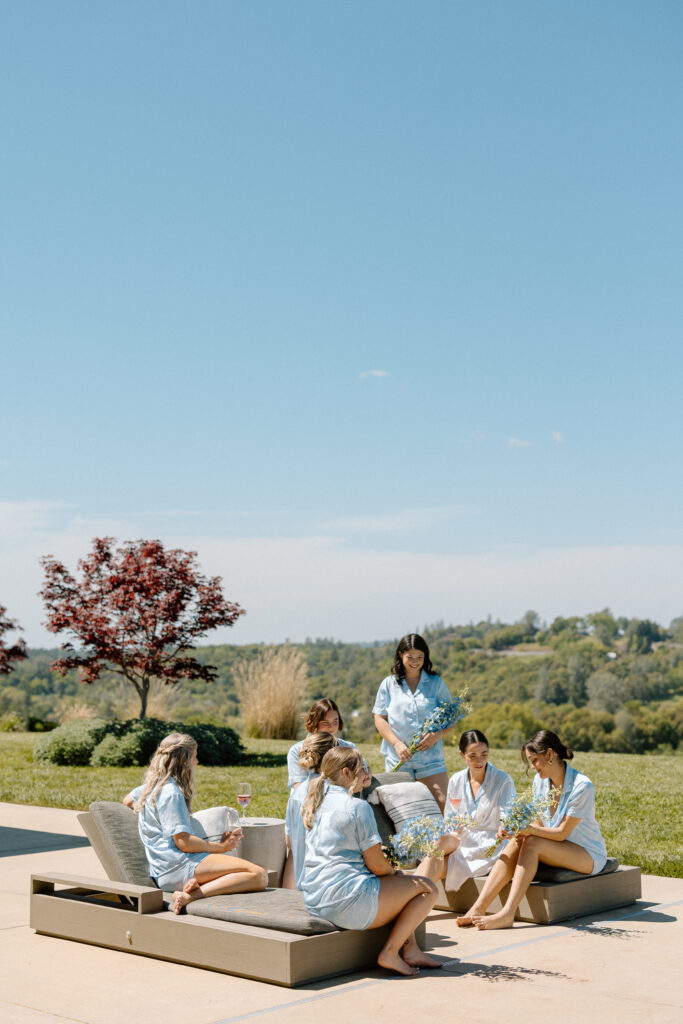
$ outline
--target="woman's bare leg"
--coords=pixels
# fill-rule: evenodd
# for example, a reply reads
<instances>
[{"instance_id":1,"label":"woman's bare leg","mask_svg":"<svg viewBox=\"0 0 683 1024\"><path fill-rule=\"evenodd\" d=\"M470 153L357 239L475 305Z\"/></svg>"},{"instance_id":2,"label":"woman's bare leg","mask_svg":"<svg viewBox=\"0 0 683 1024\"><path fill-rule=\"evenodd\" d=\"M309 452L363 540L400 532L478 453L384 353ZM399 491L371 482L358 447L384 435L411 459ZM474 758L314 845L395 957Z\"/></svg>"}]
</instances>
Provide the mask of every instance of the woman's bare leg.
<instances>
[{"instance_id":1,"label":"woman's bare leg","mask_svg":"<svg viewBox=\"0 0 683 1024\"><path fill-rule=\"evenodd\" d=\"M490 904L512 877L516 867L521 844L520 840L512 839L507 844L503 852L495 862L475 902L465 914L456 919L456 924L460 927L470 926L474 924L474 918L483 915Z\"/></svg>"},{"instance_id":2,"label":"woman's bare leg","mask_svg":"<svg viewBox=\"0 0 683 1024\"><path fill-rule=\"evenodd\" d=\"M429 878L435 883L446 878L448 863L448 856L458 848L460 841L458 836L451 834L447 834L440 839L438 844L444 856L440 857L425 857L414 871L414 874Z\"/></svg>"},{"instance_id":3,"label":"woman's bare leg","mask_svg":"<svg viewBox=\"0 0 683 1024\"><path fill-rule=\"evenodd\" d=\"M194 878L189 881L181 891L173 892L174 911L177 915L188 903L200 898L230 893L263 891L267 886L268 881L267 870L246 860L221 854L210 854L196 866Z\"/></svg>"},{"instance_id":4,"label":"woman's bare leg","mask_svg":"<svg viewBox=\"0 0 683 1024\"><path fill-rule=\"evenodd\" d=\"M481 914L474 916L474 923L478 929L485 930L512 927L515 913L535 874L540 861L554 866L563 867L589 875L593 868L593 859L584 848L567 840L559 842L533 836L524 839L512 880L511 889L503 909L496 914L486 917Z\"/></svg>"},{"instance_id":5,"label":"woman's bare leg","mask_svg":"<svg viewBox=\"0 0 683 1024\"><path fill-rule=\"evenodd\" d=\"M444 812L448 785L448 775L444 772L417 780L426 786L430 791L436 800L443 815Z\"/></svg>"},{"instance_id":6,"label":"woman's bare leg","mask_svg":"<svg viewBox=\"0 0 683 1024\"><path fill-rule=\"evenodd\" d=\"M377 915L369 928L379 927L393 921L394 925L387 941L378 958L379 965L404 975L413 975L418 973L420 967L434 968L441 966L441 962L422 952L415 939L414 930L429 914L437 898L436 886L428 879L418 875L399 875L380 877L380 889Z\"/></svg>"},{"instance_id":7,"label":"woman's bare leg","mask_svg":"<svg viewBox=\"0 0 683 1024\"><path fill-rule=\"evenodd\" d=\"M287 855L283 871L282 886L283 889L295 889L296 887L295 883L293 858L289 841L287 838Z\"/></svg>"}]
</instances>

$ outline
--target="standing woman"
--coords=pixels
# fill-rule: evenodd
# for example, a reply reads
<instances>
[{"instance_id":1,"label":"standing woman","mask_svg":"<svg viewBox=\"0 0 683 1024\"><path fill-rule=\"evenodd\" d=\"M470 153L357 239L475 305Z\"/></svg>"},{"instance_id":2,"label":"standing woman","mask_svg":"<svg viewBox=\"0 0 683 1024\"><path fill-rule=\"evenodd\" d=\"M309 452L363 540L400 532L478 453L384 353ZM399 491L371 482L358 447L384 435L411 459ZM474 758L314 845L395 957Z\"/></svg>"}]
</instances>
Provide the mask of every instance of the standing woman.
<instances>
[{"instance_id":1,"label":"standing woman","mask_svg":"<svg viewBox=\"0 0 683 1024\"><path fill-rule=\"evenodd\" d=\"M353 799L353 794L362 788L365 768L360 751L337 746L325 754L320 766L321 774L310 782L302 811L303 823L307 830L305 859L301 887L307 909L312 915L324 918L341 928L362 930L380 927L393 921L393 928L378 958L379 965L403 975L416 975L421 967L441 967L440 962L422 952L416 943L414 930L429 914L437 898L436 886L428 878L399 874L383 853L372 810L365 801Z\"/></svg>"},{"instance_id":2,"label":"standing woman","mask_svg":"<svg viewBox=\"0 0 683 1024\"><path fill-rule=\"evenodd\" d=\"M384 755L387 773L403 760L401 771L406 771L429 788L443 813L445 805L448 781L442 741L445 730L426 734L411 758L408 746L414 734L420 731L426 718L442 703L451 701L451 696L443 680L433 671L428 646L423 638L417 634L410 634L403 637L397 646L392 673L381 682L373 710L376 728L382 737L381 751Z\"/></svg>"},{"instance_id":3,"label":"standing woman","mask_svg":"<svg viewBox=\"0 0 683 1024\"><path fill-rule=\"evenodd\" d=\"M305 724L307 737L321 731L334 736L343 728L343 720L336 702L330 698L321 698L313 704L306 715ZM306 779L311 774L299 764L299 755L304 741L299 741L291 747L287 755L288 775L288 786L293 789ZM354 744L337 736L338 744L342 746L355 747Z\"/></svg>"},{"instance_id":4,"label":"standing woman","mask_svg":"<svg viewBox=\"0 0 683 1024\"><path fill-rule=\"evenodd\" d=\"M145 848L150 875L161 889L173 891L174 910L177 915L189 902L204 897L222 894L261 891L266 888L268 879L264 868L245 860L226 855L237 846L241 837L241 830L224 833L219 841L210 841L193 834L190 815L194 790L195 769L198 763L196 741L188 734L172 733L162 740L151 760L143 783L124 798L123 803L138 812L138 829Z\"/></svg>"},{"instance_id":5,"label":"standing woman","mask_svg":"<svg viewBox=\"0 0 683 1024\"><path fill-rule=\"evenodd\" d=\"M468 878L486 874L496 861L499 852L488 858L484 852L494 841L500 825L502 811L512 804L516 795L514 783L510 775L488 762L489 745L486 736L475 728L462 733L459 742L459 753L467 767L451 776L448 786L446 812L469 816L476 819L477 827L465 831L460 835L446 835L439 842L444 858L427 858L418 866L417 873L424 874L436 881L444 878L446 890L457 891Z\"/></svg>"},{"instance_id":6,"label":"standing woman","mask_svg":"<svg viewBox=\"0 0 683 1024\"><path fill-rule=\"evenodd\" d=\"M545 822L540 820L520 831L517 838L511 838L489 875L477 900L464 918L458 919L459 924L472 924L483 930L511 927L518 907L536 873L539 862L589 875L598 873L604 868L607 858L605 843L595 818L595 791L590 780L567 763L574 756L553 731L542 730L522 746L522 757L536 773L533 783L534 795L547 794L551 786L560 791L559 797L552 806ZM485 917L486 908L510 879L512 884L504 908L496 914Z\"/></svg>"}]
</instances>

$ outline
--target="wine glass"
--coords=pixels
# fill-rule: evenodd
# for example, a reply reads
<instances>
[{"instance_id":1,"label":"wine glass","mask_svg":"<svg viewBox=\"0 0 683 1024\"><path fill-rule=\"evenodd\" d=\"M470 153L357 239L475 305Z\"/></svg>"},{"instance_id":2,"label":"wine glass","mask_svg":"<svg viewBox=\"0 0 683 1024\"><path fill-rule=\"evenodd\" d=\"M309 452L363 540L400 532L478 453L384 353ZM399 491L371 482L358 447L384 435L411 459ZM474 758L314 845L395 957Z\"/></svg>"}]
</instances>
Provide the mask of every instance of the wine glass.
<instances>
[{"instance_id":1,"label":"wine glass","mask_svg":"<svg viewBox=\"0 0 683 1024\"><path fill-rule=\"evenodd\" d=\"M231 807L227 807L226 818L225 831L229 832L233 832L240 827L240 817L237 811Z\"/></svg>"},{"instance_id":2,"label":"wine glass","mask_svg":"<svg viewBox=\"0 0 683 1024\"><path fill-rule=\"evenodd\" d=\"M242 821L246 819L245 810L251 800L252 794L251 784L247 783L239 783L237 790L237 801L242 809Z\"/></svg>"}]
</instances>

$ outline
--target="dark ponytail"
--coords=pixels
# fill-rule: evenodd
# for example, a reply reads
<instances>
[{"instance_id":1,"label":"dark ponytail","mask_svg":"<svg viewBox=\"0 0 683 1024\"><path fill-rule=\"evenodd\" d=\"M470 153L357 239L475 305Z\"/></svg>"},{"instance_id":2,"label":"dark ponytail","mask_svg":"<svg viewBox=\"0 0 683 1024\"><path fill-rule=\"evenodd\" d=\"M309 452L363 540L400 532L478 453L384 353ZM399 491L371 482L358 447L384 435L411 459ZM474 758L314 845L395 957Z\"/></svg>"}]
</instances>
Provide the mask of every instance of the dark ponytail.
<instances>
[{"instance_id":1,"label":"dark ponytail","mask_svg":"<svg viewBox=\"0 0 683 1024\"><path fill-rule=\"evenodd\" d=\"M574 756L573 752L570 748L563 744L557 734L549 730L542 729L538 732L529 740L522 745L521 752L522 762L526 761L525 753L530 752L538 754L545 753L549 750L554 751L560 759L567 761L571 760Z\"/></svg>"}]
</instances>

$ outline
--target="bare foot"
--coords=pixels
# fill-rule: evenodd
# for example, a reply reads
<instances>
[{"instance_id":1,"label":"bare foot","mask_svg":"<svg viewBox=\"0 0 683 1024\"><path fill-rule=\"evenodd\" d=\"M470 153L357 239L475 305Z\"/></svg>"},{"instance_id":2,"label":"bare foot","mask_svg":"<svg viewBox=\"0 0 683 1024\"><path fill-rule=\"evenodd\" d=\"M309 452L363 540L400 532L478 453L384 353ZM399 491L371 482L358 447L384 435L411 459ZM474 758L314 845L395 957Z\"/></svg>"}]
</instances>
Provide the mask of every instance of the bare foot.
<instances>
[{"instance_id":1,"label":"bare foot","mask_svg":"<svg viewBox=\"0 0 683 1024\"><path fill-rule=\"evenodd\" d=\"M188 894L194 894L200 891L200 886L198 882L195 878L191 878L183 887L183 891Z\"/></svg>"},{"instance_id":2,"label":"bare foot","mask_svg":"<svg viewBox=\"0 0 683 1024\"><path fill-rule=\"evenodd\" d=\"M386 950L382 950L378 957L378 964L382 967L405 976L413 976L419 974L419 969L406 962L398 953L394 953Z\"/></svg>"},{"instance_id":3,"label":"bare foot","mask_svg":"<svg viewBox=\"0 0 683 1024\"><path fill-rule=\"evenodd\" d=\"M175 891L173 894L173 909L175 914L180 914L181 912L193 898L191 894L184 891Z\"/></svg>"},{"instance_id":4,"label":"bare foot","mask_svg":"<svg viewBox=\"0 0 683 1024\"><path fill-rule=\"evenodd\" d=\"M473 923L478 930L487 930L502 929L512 927L514 919L514 915L506 914L502 912L488 916L478 914L473 916Z\"/></svg>"},{"instance_id":5,"label":"bare foot","mask_svg":"<svg viewBox=\"0 0 683 1024\"><path fill-rule=\"evenodd\" d=\"M442 967L442 962L419 949L417 945L409 947L405 946L401 952L401 956L405 963L418 968L423 967L429 969L437 969Z\"/></svg>"},{"instance_id":6,"label":"bare foot","mask_svg":"<svg viewBox=\"0 0 683 1024\"><path fill-rule=\"evenodd\" d=\"M484 916L484 911L479 908L475 904L463 915L456 918L456 925L459 927L471 927L474 923L474 918L480 916Z\"/></svg>"}]
</instances>

